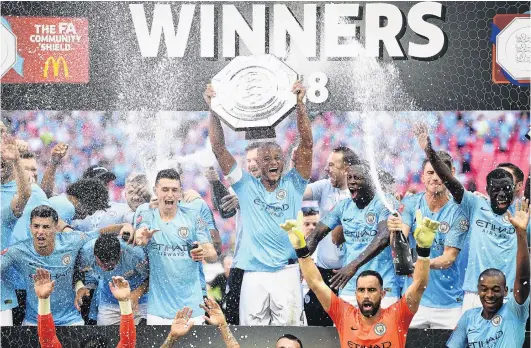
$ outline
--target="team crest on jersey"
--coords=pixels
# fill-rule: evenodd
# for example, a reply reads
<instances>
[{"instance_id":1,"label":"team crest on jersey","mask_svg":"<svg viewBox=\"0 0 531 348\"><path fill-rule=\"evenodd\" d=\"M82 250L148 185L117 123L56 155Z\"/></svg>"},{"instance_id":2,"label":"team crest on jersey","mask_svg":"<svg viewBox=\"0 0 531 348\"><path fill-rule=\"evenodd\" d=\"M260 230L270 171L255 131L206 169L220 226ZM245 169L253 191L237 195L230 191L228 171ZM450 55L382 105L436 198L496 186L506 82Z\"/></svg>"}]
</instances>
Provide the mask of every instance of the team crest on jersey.
<instances>
[{"instance_id":1,"label":"team crest on jersey","mask_svg":"<svg viewBox=\"0 0 531 348\"><path fill-rule=\"evenodd\" d=\"M503 214L502 219L504 223L509 224L510 224L510 222L507 214Z\"/></svg>"},{"instance_id":2,"label":"team crest on jersey","mask_svg":"<svg viewBox=\"0 0 531 348\"><path fill-rule=\"evenodd\" d=\"M377 335L381 336L385 334L386 330L386 326L382 323L379 323L374 327L374 331Z\"/></svg>"},{"instance_id":3,"label":"team crest on jersey","mask_svg":"<svg viewBox=\"0 0 531 348\"><path fill-rule=\"evenodd\" d=\"M446 222L441 222L439 228L439 232L443 233L444 234L448 233L450 229L450 225Z\"/></svg>"},{"instance_id":4,"label":"team crest on jersey","mask_svg":"<svg viewBox=\"0 0 531 348\"><path fill-rule=\"evenodd\" d=\"M496 315L491 319L492 325L496 327L500 325L502 322L502 318L501 316L497 314L498 315Z\"/></svg>"},{"instance_id":5,"label":"team crest on jersey","mask_svg":"<svg viewBox=\"0 0 531 348\"><path fill-rule=\"evenodd\" d=\"M305 304L309 304L310 302L310 296L307 294L304 299Z\"/></svg>"},{"instance_id":6,"label":"team crest on jersey","mask_svg":"<svg viewBox=\"0 0 531 348\"><path fill-rule=\"evenodd\" d=\"M464 232L468 231L469 227L469 221L466 219L462 219L459 224L459 227L462 232Z\"/></svg>"},{"instance_id":7,"label":"team crest on jersey","mask_svg":"<svg viewBox=\"0 0 531 348\"><path fill-rule=\"evenodd\" d=\"M276 195L276 198L279 200L284 200L286 198L287 194L286 190L282 189L278 190L278 191Z\"/></svg>"},{"instance_id":8,"label":"team crest on jersey","mask_svg":"<svg viewBox=\"0 0 531 348\"><path fill-rule=\"evenodd\" d=\"M67 254L62 257L62 264L66 266L70 264L71 262L71 255L69 254Z\"/></svg>"},{"instance_id":9,"label":"team crest on jersey","mask_svg":"<svg viewBox=\"0 0 531 348\"><path fill-rule=\"evenodd\" d=\"M189 234L189 229L186 227L180 227L178 231L178 235L179 237L184 239L188 238Z\"/></svg>"},{"instance_id":10,"label":"team crest on jersey","mask_svg":"<svg viewBox=\"0 0 531 348\"><path fill-rule=\"evenodd\" d=\"M366 222L369 224L374 224L376 221L376 217L374 213L372 212L368 212L366 215Z\"/></svg>"}]
</instances>

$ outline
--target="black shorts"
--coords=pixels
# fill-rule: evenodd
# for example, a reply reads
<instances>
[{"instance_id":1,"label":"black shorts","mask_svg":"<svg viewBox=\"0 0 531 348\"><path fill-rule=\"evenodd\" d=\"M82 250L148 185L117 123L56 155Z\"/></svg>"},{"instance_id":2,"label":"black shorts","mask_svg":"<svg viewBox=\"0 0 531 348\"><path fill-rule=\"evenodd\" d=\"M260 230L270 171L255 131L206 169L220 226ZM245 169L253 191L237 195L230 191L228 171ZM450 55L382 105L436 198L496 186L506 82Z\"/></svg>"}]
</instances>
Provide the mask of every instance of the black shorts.
<instances>
[{"instance_id":1,"label":"black shorts","mask_svg":"<svg viewBox=\"0 0 531 348\"><path fill-rule=\"evenodd\" d=\"M240 297L243 278L244 274L244 270L237 268L231 268L227 283L226 295L225 300L226 300L225 305L226 305L225 312L227 323L234 325L239 325L240 320L239 315Z\"/></svg>"},{"instance_id":2,"label":"black shorts","mask_svg":"<svg viewBox=\"0 0 531 348\"><path fill-rule=\"evenodd\" d=\"M334 326L333 321L323 308L314 292L310 289L304 298L304 309L308 325L309 326ZM330 279L334 276L333 270L324 269L319 267L317 267L321 274L323 279L327 286L330 286ZM337 296L338 292L336 290L332 289Z\"/></svg>"}]
</instances>

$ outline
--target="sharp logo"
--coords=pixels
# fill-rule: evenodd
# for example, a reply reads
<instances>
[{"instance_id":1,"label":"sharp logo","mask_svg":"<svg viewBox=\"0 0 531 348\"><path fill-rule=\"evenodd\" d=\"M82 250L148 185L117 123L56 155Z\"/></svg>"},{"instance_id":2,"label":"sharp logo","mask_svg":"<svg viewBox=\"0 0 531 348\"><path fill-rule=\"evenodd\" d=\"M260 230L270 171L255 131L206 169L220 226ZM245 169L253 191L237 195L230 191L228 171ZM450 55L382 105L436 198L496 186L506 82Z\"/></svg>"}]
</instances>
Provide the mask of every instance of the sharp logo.
<instances>
[{"instance_id":1,"label":"sharp logo","mask_svg":"<svg viewBox=\"0 0 531 348\"><path fill-rule=\"evenodd\" d=\"M53 69L53 77L56 78L59 76L59 69L61 62L62 64L64 77L69 79L69 73L68 66L66 60L62 57L60 57L56 59L54 57L50 57L46 60L43 71L43 76L44 78L48 78L49 70L51 65Z\"/></svg>"}]
</instances>

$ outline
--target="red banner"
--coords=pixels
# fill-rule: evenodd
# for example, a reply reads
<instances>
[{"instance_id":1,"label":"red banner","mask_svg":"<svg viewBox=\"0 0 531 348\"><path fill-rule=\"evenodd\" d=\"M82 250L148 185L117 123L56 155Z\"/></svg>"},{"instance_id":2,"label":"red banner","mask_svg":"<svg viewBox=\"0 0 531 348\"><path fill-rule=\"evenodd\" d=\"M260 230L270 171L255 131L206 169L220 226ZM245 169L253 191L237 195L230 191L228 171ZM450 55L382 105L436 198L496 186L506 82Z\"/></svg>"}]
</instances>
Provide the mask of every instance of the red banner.
<instances>
[{"instance_id":1,"label":"red banner","mask_svg":"<svg viewBox=\"0 0 531 348\"><path fill-rule=\"evenodd\" d=\"M1 79L1 83L89 83L89 47L88 20L84 18L52 17L13 17L7 16L2 18L9 22L10 31L16 38L16 52L23 60L21 75L14 69L9 69Z\"/></svg>"}]
</instances>

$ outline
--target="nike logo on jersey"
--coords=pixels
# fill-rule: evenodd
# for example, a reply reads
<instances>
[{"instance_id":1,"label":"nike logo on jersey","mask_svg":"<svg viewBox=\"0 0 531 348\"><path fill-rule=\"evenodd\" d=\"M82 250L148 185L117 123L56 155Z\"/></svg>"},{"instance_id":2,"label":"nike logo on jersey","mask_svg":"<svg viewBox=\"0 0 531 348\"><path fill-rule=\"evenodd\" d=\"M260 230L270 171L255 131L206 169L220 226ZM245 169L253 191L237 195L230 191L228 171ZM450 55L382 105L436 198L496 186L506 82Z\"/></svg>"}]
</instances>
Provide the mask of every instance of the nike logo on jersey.
<instances>
[{"instance_id":1,"label":"nike logo on jersey","mask_svg":"<svg viewBox=\"0 0 531 348\"><path fill-rule=\"evenodd\" d=\"M486 211L490 211L492 210L487 208L481 207L480 208L481 210Z\"/></svg>"}]
</instances>

